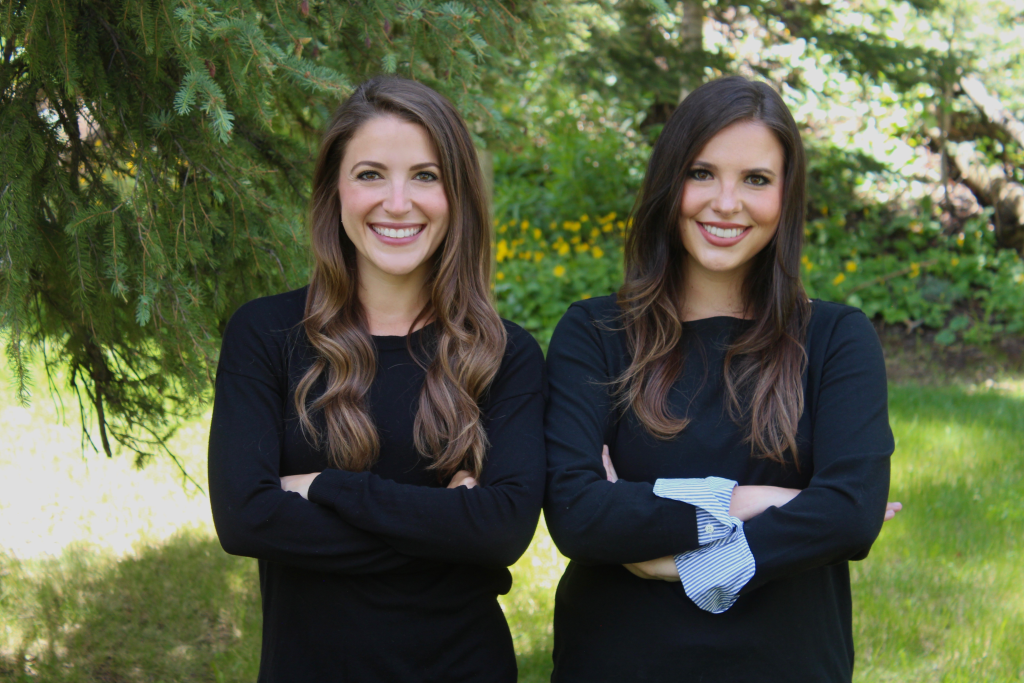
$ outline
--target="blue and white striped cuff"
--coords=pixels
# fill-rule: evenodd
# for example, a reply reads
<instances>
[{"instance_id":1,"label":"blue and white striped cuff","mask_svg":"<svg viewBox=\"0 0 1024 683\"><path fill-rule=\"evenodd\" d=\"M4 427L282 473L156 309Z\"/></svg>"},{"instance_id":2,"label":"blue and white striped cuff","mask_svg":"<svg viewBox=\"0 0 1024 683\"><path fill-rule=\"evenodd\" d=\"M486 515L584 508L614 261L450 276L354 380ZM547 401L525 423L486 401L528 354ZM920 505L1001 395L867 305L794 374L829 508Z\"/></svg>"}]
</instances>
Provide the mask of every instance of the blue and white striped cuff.
<instances>
[{"instance_id":1,"label":"blue and white striped cuff","mask_svg":"<svg viewBox=\"0 0 1024 683\"><path fill-rule=\"evenodd\" d=\"M671 499L690 504L696 507L696 518L698 529L698 544L704 545L727 536L739 523L738 519L729 515L733 487L737 485L735 481L717 477L673 479L658 479L654 486L654 494L660 497Z\"/></svg>"},{"instance_id":2,"label":"blue and white striped cuff","mask_svg":"<svg viewBox=\"0 0 1024 683\"><path fill-rule=\"evenodd\" d=\"M716 614L724 612L734 604L741 590L755 574L756 563L747 543L741 522L737 520L738 524L727 537L705 545L698 549L677 555L673 558L686 595L701 609Z\"/></svg>"}]
</instances>

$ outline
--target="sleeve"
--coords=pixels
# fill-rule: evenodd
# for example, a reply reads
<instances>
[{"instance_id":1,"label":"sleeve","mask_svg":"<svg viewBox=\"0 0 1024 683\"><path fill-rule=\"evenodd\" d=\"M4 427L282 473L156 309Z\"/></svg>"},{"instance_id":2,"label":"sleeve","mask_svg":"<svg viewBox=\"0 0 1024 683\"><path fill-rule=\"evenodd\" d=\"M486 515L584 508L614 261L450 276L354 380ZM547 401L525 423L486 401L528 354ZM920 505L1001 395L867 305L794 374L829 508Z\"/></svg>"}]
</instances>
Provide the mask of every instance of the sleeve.
<instances>
[{"instance_id":1,"label":"sleeve","mask_svg":"<svg viewBox=\"0 0 1024 683\"><path fill-rule=\"evenodd\" d=\"M572 306L556 327L548 352L549 400L545 420L548 466L545 518L551 535L562 553L576 561L591 564L626 564L671 555L699 547L695 506L655 496L651 483L619 481L613 484L607 481L601 457L606 428L614 417L609 384L615 378L610 376L598 329L582 306Z\"/></svg>"},{"instance_id":2,"label":"sleeve","mask_svg":"<svg viewBox=\"0 0 1024 683\"><path fill-rule=\"evenodd\" d=\"M497 393L484 414L490 445L478 487L449 489L397 483L368 472L356 473L330 469L315 478L309 490L309 499L335 511L345 521L384 540L404 554L437 561L506 567L511 565L526 551L536 528L543 497L545 454L543 435L544 398L543 393L543 357L539 347L531 337L529 350L503 369L503 373L524 373L519 379L530 378L536 389L529 393L504 397Z\"/></svg>"},{"instance_id":3,"label":"sleeve","mask_svg":"<svg viewBox=\"0 0 1024 683\"><path fill-rule=\"evenodd\" d=\"M855 310L837 321L823 358L811 417L814 472L806 489L783 507L772 507L744 524L745 537L756 562L756 573L740 592L745 593L775 579L825 565L864 557L882 527L889 486L890 458L895 446L888 419L886 375L881 345L867 317Z\"/></svg>"},{"instance_id":4,"label":"sleeve","mask_svg":"<svg viewBox=\"0 0 1024 683\"><path fill-rule=\"evenodd\" d=\"M280 489L279 467L283 432L283 394L279 386L285 376L255 325L248 324L247 308L235 314L226 331L217 375L208 459L210 498L215 525L222 547L229 553L325 572L363 574L407 569L420 561L400 553L383 540L340 519L333 511L311 504L296 494Z\"/></svg>"},{"instance_id":5,"label":"sleeve","mask_svg":"<svg viewBox=\"0 0 1024 683\"><path fill-rule=\"evenodd\" d=\"M654 487L655 495L688 503L697 507L698 538L701 548L676 555L674 561L685 592L696 605L706 611L719 614L733 605L741 589L754 574L756 565L745 538L742 522L729 514L732 491L737 482L719 477L708 477L703 479L658 479Z\"/></svg>"}]
</instances>

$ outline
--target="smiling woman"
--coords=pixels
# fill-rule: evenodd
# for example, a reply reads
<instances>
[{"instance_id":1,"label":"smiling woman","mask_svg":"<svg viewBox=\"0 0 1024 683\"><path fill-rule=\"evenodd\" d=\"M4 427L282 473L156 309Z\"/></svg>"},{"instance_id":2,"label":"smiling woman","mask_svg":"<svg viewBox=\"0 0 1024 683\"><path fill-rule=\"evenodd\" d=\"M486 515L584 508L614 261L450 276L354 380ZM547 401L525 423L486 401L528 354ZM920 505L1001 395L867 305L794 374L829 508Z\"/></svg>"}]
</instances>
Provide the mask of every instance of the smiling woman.
<instances>
[{"instance_id":1,"label":"smiling woman","mask_svg":"<svg viewBox=\"0 0 1024 683\"><path fill-rule=\"evenodd\" d=\"M572 560L559 584L555 602L553 682L690 681L851 681L853 662L849 560L861 559L898 505L886 506L892 437L887 419L885 370L880 345L867 318L854 308L807 299L798 276L803 230L805 167L799 131L783 100L768 85L734 77L708 82L689 95L671 116L654 148L626 244L625 281L617 295L576 302L558 324L547 354L550 394L545 423L549 463L544 517L556 545Z\"/></svg>"},{"instance_id":2,"label":"smiling woman","mask_svg":"<svg viewBox=\"0 0 1024 683\"><path fill-rule=\"evenodd\" d=\"M491 304L489 220L480 169L468 130L451 105L435 91L412 81L392 78L367 81L339 108L324 134L314 175L311 222L314 269L308 288L247 303L234 314L225 332L216 383L209 458L211 502L219 538L226 551L259 559L264 614L259 681L323 682L451 680L508 683L516 681L516 663L509 629L497 600L512 584L507 568L527 549L539 516L545 465L543 442L543 359L537 343L518 326L500 319Z\"/></svg>"}]
</instances>

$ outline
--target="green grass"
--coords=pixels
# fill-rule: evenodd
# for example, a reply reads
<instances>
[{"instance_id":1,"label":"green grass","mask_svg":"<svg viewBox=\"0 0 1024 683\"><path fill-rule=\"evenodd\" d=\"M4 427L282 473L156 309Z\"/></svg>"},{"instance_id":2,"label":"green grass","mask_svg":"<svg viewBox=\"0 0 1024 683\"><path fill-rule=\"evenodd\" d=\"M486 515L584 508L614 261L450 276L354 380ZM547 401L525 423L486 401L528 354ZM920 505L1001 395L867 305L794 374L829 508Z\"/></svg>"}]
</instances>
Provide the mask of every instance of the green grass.
<instances>
[{"instance_id":1,"label":"green grass","mask_svg":"<svg viewBox=\"0 0 1024 683\"><path fill-rule=\"evenodd\" d=\"M0 428L7 438L0 448L0 680L69 682L253 681L258 667L260 619L255 561L224 555L212 533L206 496L183 488L171 464L157 461L141 473L131 470L127 457L110 461L92 452L80 453L77 424L59 425L53 405L44 398L27 409L13 405L9 390L0 385ZM989 389L894 387L891 394L892 425L897 437L891 498L907 505L896 521L887 524L867 561L853 564L857 681L1024 681L1024 585L1024 384ZM514 634L523 682L546 681L550 672L551 624L554 589L565 563L542 526L528 552L513 569L515 587L501 600ZM199 422L183 430L174 447L203 485L205 426Z\"/></svg>"}]
</instances>

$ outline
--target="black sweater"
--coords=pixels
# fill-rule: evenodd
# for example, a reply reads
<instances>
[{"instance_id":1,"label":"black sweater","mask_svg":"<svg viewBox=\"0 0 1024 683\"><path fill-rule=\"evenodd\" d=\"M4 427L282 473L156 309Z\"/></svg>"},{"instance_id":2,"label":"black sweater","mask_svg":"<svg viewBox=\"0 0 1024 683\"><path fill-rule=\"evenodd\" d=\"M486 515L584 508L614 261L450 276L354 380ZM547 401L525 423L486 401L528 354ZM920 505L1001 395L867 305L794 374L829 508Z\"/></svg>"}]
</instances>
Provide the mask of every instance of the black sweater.
<instances>
[{"instance_id":1,"label":"black sweater","mask_svg":"<svg viewBox=\"0 0 1024 683\"><path fill-rule=\"evenodd\" d=\"M542 428L544 397L543 358L536 342L518 326L505 322L509 342L499 372L481 406L490 443L478 488L447 490L414 447L412 428L425 371L412 359L407 345L429 344L432 325L405 337L373 337L379 364L366 400L380 437L380 457L369 472L354 473L329 468L324 451L312 447L299 427L293 402L295 387L315 357L301 325L306 288L246 303L234 314L226 330L219 363L209 449L209 480L214 522L226 552L258 558L263 602L263 640L259 681L291 683L441 681L515 682L516 664L509 629L495 597L510 590L509 566L526 550L534 531L542 502L545 460ZM281 489L279 476L322 471L309 489L309 501ZM323 391L323 380L310 396Z\"/></svg>"},{"instance_id":2,"label":"black sweater","mask_svg":"<svg viewBox=\"0 0 1024 683\"><path fill-rule=\"evenodd\" d=\"M800 468L750 456L747 433L726 417L723 375L724 347L751 322L722 316L684 324L688 362L668 397L675 414L689 416L693 422L674 440L657 440L649 435L630 412L616 420L608 384L629 365L625 336L613 320L619 310L611 296L573 304L557 327L547 356L550 396L546 417L548 477L544 516L557 546L572 560L558 587L555 611L554 682L696 681L841 682L852 679L853 648L848 560L864 558L881 528L888 492L889 458L895 447L888 422L885 371L880 344L867 318L857 309L815 300L806 340L808 363L804 378L805 409L797 430ZM752 484L801 488L799 496L781 509L773 507L743 525L757 571L732 607L720 615L702 611L689 600L680 584L637 578L620 565L675 554L698 547L694 506L653 496L652 487L657 478L693 478L713 475ZM608 444L620 482L607 483L600 456L603 442Z\"/></svg>"}]
</instances>

